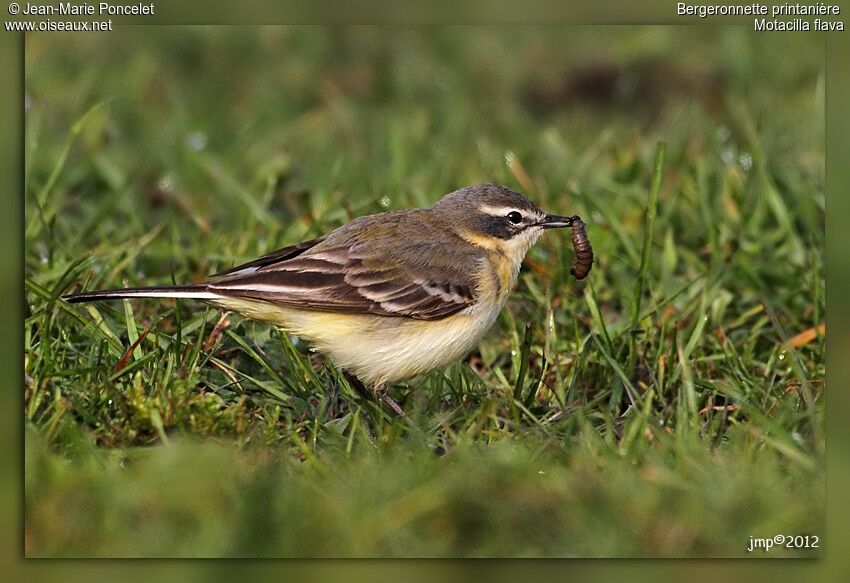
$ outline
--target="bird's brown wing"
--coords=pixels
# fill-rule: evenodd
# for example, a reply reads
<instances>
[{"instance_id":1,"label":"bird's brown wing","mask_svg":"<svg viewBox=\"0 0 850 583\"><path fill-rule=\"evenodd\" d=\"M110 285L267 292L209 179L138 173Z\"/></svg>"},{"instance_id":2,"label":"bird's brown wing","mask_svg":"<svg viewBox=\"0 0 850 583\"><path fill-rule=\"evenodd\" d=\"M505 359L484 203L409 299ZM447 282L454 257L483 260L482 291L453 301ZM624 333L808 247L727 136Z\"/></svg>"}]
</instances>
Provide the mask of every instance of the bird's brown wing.
<instances>
[{"instance_id":1,"label":"bird's brown wing","mask_svg":"<svg viewBox=\"0 0 850 583\"><path fill-rule=\"evenodd\" d=\"M321 237L297 243L274 251L249 262L239 265L212 275L209 279L219 279L232 276L245 275L256 272L258 269L297 257L306 251L323 241L325 237Z\"/></svg>"},{"instance_id":2,"label":"bird's brown wing","mask_svg":"<svg viewBox=\"0 0 850 583\"><path fill-rule=\"evenodd\" d=\"M477 264L475 258L453 257L455 265L447 258L441 240L432 240L423 245L386 246L373 239L366 241L353 236L335 246L328 246L332 240L293 257L266 263L252 262L247 269L233 271L231 275L211 282L208 290L224 296L254 299L297 308L334 312L404 317L425 320L441 319L466 308L475 302Z\"/></svg>"}]
</instances>

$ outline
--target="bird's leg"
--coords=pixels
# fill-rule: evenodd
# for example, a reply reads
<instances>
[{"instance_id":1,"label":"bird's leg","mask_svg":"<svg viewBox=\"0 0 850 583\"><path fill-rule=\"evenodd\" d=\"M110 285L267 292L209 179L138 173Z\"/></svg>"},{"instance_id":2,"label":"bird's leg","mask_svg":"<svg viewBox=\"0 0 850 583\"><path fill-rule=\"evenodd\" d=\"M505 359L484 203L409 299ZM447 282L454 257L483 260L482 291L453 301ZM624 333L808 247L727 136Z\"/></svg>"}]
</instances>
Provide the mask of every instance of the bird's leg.
<instances>
[{"instance_id":1,"label":"bird's leg","mask_svg":"<svg viewBox=\"0 0 850 583\"><path fill-rule=\"evenodd\" d=\"M382 388L378 393L383 401L397 414L402 418L407 419L407 415L397 402L389 396L386 388Z\"/></svg>"},{"instance_id":2,"label":"bird's leg","mask_svg":"<svg viewBox=\"0 0 850 583\"><path fill-rule=\"evenodd\" d=\"M386 385L383 385L376 387L375 392L381 397L382 401L386 404L402 419L413 429L418 432L422 431L416 424L405 412L401 407L388 393Z\"/></svg>"},{"instance_id":3,"label":"bird's leg","mask_svg":"<svg viewBox=\"0 0 850 583\"><path fill-rule=\"evenodd\" d=\"M336 377L332 377L330 387L327 393L327 398L328 402L327 413L328 417L332 419L336 417L336 410L339 403L339 382Z\"/></svg>"},{"instance_id":4,"label":"bird's leg","mask_svg":"<svg viewBox=\"0 0 850 583\"><path fill-rule=\"evenodd\" d=\"M370 391L358 378L349 372L344 370L343 374L353 389L357 392L359 396L366 400L374 401L376 395L380 396L381 400L387 405L400 417L417 430L418 428L395 400L388 395L386 385L380 385L375 387L374 391Z\"/></svg>"},{"instance_id":5,"label":"bird's leg","mask_svg":"<svg viewBox=\"0 0 850 583\"><path fill-rule=\"evenodd\" d=\"M362 382L356 376L345 370L343 370L343 375L349 383L350 385L361 398L368 400L373 400L373 396L368 390Z\"/></svg>"}]
</instances>

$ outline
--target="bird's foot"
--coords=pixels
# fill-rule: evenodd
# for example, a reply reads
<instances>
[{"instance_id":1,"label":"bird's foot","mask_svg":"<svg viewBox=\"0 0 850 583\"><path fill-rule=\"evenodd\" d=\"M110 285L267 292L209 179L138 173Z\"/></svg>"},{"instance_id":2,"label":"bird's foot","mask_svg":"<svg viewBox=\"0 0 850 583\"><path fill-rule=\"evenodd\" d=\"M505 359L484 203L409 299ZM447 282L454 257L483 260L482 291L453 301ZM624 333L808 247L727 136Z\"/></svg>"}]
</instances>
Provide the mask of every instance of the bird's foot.
<instances>
[{"instance_id":1,"label":"bird's foot","mask_svg":"<svg viewBox=\"0 0 850 583\"><path fill-rule=\"evenodd\" d=\"M343 374L353 389L363 398L370 401L375 401L375 397L379 396L382 401L397 415L402 419L411 427L419 431L418 427L404 411L400 405L388 394L386 386L378 386L372 392L355 376L345 370Z\"/></svg>"}]
</instances>

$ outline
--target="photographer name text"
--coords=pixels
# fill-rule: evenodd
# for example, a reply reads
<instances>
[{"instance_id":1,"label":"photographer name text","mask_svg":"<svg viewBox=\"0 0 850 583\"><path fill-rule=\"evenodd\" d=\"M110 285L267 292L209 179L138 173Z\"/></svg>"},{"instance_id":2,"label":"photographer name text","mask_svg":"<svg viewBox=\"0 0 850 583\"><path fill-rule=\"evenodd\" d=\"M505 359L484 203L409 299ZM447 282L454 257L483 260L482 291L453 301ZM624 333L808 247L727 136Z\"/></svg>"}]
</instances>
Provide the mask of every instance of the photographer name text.
<instances>
[{"instance_id":1,"label":"photographer name text","mask_svg":"<svg viewBox=\"0 0 850 583\"><path fill-rule=\"evenodd\" d=\"M20 14L29 16L120 16L155 15L155 7L153 3L145 4L116 4L104 2L75 4L67 2L52 5L46 4L25 4L21 7Z\"/></svg>"}]
</instances>

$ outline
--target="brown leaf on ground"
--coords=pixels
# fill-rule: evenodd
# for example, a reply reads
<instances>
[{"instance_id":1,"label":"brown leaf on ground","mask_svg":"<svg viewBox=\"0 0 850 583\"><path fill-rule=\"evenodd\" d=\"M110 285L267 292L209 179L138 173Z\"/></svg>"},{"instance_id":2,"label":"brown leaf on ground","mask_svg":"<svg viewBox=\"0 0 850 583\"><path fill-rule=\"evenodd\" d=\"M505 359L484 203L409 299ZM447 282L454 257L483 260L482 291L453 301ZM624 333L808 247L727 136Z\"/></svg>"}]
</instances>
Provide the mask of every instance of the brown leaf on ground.
<instances>
[{"instance_id":1,"label":"brown leaf on ground","mask_svg":"<svg viewBox=\"0 0 850 583\"><path fill-rule=\"evenodd\" d=\"M120 372L127 364L137 346L143 341L150 331L152 327L148 326L130 346L115 365L114 372Z\"/></svg>"},{"instance_id":2,"label":"brown leaf on ground","mask_svg":"<svg viewBox=\"0 0 850 583\"><path fill-rule=\"evenodd\" d=\"M718 411L718 412L723 411L732 412L737 410L737 406L733 404L727 405L720 405L708 407L705 407L699 411L699 414L702 415L706 414L709 410Z\"/></svg>"},{"instance_id":3,"label":"brown leaf on ground","mask_svg":"<svg viewBox=\"0 0 850 583\"><path fill-rule=\"evenodd\" d=\"M807 329L791 338L784 343L784 347L797 348L806 345L817 338L817 337L825 335L825 324L820 324L819 326Z\"/></svg>"},{"instance_id":4,"label":"brown leaf on ground","mask_svg":"<svg viewBox=\"0 0 850 583\"><path fill-rule=\"evenodd\" d=\"M230 311L223 313L219 319L211 332L205 341L203 347L206 352L210 352L213 347L217 345L225 328L229 325L229 319Z\"/></svg>"}]
</instances>

